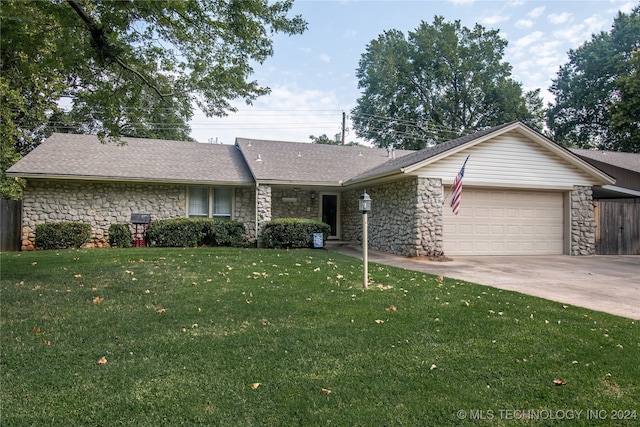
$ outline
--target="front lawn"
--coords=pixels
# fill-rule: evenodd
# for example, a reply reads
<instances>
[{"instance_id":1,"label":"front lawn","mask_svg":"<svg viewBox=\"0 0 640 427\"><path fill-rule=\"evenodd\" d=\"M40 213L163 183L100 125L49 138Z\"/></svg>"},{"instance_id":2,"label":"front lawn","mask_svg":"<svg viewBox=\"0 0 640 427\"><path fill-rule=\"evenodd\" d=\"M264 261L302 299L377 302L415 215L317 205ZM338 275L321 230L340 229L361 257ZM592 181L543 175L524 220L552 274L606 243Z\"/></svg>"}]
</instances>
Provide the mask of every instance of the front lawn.
<instances>
[{"instance_id":1,"label":"front lawn","mask_svg":"<svg viewBox=\"0 0 640 427\"><path fill-rule=\"evenodd\" d=\"M640 409L640 327L635 321L480 285L373 264L368 269L374 281L369 290L362 290L362 261L322 250L190 249L149 248L47 251L1 254L1 386L1 426L38 425L185 425L246 426L333 425L340 426L427 425L637 425Z\"/></svg>"}]
</instances>

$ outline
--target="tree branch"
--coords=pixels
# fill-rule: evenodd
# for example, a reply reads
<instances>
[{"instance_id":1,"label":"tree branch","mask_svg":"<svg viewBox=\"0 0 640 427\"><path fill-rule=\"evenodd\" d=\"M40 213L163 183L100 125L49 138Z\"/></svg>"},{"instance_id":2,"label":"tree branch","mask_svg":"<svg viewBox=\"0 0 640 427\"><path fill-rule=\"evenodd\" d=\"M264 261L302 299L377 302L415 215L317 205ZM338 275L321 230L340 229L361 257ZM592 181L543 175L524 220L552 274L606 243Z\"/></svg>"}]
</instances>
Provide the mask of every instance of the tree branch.
<instances>
[{"instance_id":1,"label":"tree branch","mask_svg":"<svg viewBox=\"0 0 640 427\"><path fill-rule=\"evenodd\" d=\"M144 75L127 64L119 55L115 54L116 49L108 42L104 29L96 23L96 21L84 11L79 3L75 0L66 0L70 6L86 24L90 32L93 42L95 48L102 59L111 59L117 63L120 67L136 76L147 86L157 93L163 100L175 96L177 93L162 93L159 88L150 82Z\"/></svg>"}]
</instances>

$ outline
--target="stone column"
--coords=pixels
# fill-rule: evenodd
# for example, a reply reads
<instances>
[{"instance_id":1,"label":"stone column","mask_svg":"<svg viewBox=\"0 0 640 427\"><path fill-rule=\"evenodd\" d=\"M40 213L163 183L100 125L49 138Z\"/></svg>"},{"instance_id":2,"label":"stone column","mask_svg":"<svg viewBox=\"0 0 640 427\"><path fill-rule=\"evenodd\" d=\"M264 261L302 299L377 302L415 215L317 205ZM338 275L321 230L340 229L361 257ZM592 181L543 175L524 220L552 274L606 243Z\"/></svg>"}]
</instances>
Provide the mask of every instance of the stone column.
<instances>
[{"instance_id":1,"label":"stone column","mask_svg":"<svg viewBox=\"0 0 640 427\"><path fill-rule=\"evenodd\" d=\"M257 206L257 234L258 242L262 235L262 229L264 224L272 219L272 191L271 186L267 185L258 185L257 190L257 196L256 200Z\"/></svg>"},{"instance_id":2,"label":"stone column","mask_svg":"<svg viewBox=\"0 0 640 427\"><path fill-rule=\"evenodd\" d=\"M595 236L596 224L593 203L592 188L588 186L575 186L571 193L571 255L591 255L595 254Z\"/></svg>"},{"instance_id":3,"label":"stone column","mask_svg":"<svg viewBox=\"0 0 640 427\"><path fill-rule=\"evenodd\" d=\"M443 254L443 187L440 179L426 178L418 178L417 189L417 197L416 216L418 233L417 250L416 255L420 256L435 257L441 257Z\"/></svg>"}]
</instances>

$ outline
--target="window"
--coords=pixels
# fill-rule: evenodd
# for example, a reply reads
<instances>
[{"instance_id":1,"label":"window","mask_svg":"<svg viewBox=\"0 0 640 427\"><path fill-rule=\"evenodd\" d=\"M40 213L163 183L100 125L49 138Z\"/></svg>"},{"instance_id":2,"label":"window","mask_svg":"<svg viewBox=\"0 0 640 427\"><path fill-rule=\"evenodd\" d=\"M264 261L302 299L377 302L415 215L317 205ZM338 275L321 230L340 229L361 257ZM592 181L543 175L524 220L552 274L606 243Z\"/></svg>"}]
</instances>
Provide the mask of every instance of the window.
<instances>
[{"instance_id":1,"label":"window","mask_svg":"<svg viewBox=\"0 0 640 427\"><path fill-rule=\"evenodd\" d=\"M231 188L213 188L213 216L216 218L231 219Z\"/></svg>"},{"instance_id":2,"label":"window","mask_svg":"<svg viewBox=\"0 0 640 427\"><path fill-rule=\"evenodd\" d=\"M231 219L232 205L232 188L226 187L189 187L189 192L188 213L189 217L211 217L223 219Z\"/></svg>"},{"instance_id":3,"label":"window","mask_svg":"<svg viewBox=\"0 0 640 427\"><path fill-rule=\"evenodd\" d=\"M209 217L209 189L206 187L191 187L189 193L189 217Z\"/></svg>"}]
</instances>

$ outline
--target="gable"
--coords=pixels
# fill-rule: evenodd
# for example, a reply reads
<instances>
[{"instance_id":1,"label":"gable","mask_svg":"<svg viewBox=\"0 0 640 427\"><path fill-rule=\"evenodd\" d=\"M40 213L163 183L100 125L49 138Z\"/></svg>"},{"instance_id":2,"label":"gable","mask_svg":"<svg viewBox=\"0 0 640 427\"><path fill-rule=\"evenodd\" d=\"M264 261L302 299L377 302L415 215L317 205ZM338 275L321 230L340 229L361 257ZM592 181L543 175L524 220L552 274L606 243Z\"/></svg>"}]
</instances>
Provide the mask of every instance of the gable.
<instances>
[{"instance_id":1,"label":"gable","mask_svg":"<svg viewBox=\"0 0 640 427\"><path fill-rule=\"evenodd\" d=\"M570 189L575 185L586 186L612 183L612 180L601 172L576 158L572 154L550 142L536 140L516 130L511 130L475 144L469 144L467 147L414 169L410 173L421 177L440 178L444 184L451 184L468 155L469 157L465 170L464 184L476 186L494 186L520 188Z\"/></svg>"}]
</instances>

